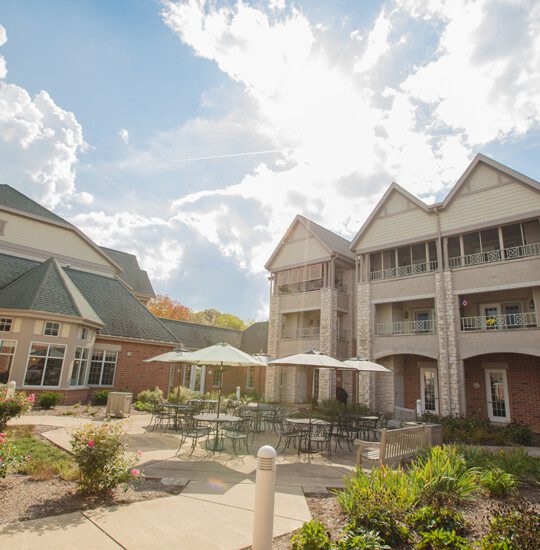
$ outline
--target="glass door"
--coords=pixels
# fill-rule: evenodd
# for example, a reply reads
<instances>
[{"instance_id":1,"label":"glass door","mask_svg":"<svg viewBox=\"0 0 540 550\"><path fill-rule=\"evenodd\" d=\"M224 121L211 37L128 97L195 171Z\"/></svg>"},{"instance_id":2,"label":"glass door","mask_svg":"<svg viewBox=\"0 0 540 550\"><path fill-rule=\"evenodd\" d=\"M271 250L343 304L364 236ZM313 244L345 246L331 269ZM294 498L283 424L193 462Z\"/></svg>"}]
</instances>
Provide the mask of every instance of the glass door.
<instances>
[{"instance_id":1,"label":"glass door","mask_svg":"<svg viewBox=\"0 0 540 550\"><path fill-rule=\"evenodd\" d=\"M438 393L438 388L437 369L432 367L428 368L421 368L420 371L421 394L422 406L423 411L438 414L438 402L439 398Z\"/></svg>"},{"instance_id":2,"label":"glass door","mask_svg":"<svg viewBox=\"0 0 540 550\"><path fill-rule=\"evenodd\" d=\"M502 308L504 316L504 322L505 328L511 329L526 325L525 324L523 315L521 315L522 311L521 302L515 302L513 303L508 303L502 304Z\"/></svg>"},{"instance_id":3,"label":"glass door","mask_svg":"<svg viewBox=\"0 0 540 550\"><path fill-rule=\"evenodd\" d=\"M493 330L499 328L500 312L500 308L499 304L484 304L480 306L481 314L484 319L485 327L486 330Z\"/></svg>"},{"instance_id":4,"label":"glass door","mask_svg":"<svg viewBox=\"0 0 540 550\"><path fill-rule=\"evenodd\" d=\"M491 421L496 422L508 422L510 419L508 397L508 389L506 371L505 369L486 369L485 373L488 416Z\"/></svg>"}]
</instances>

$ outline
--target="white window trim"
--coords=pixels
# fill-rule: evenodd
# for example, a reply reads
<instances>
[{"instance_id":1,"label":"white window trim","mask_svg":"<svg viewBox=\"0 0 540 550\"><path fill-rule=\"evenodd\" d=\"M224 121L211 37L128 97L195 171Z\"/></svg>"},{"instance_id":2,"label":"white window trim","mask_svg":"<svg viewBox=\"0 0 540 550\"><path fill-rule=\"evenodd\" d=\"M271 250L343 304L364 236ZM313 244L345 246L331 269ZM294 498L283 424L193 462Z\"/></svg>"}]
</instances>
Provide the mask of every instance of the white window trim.
<instances>
[{"instance_id":1,"label":"white window trim","mask_svg":"<svg viewBox=\"0 0 540 550\"><path fill-rule=\"evenodd\" d=\"M420 380L422 411L435 414L439 414L439 390L438 383L439 385L438 374L438 369L435 367L420 367ZM434 371L435 375L435 411L427 411L425 404L425 386L424 373L427 371Z\"/></svg>"},{"instance_id":2,"label":"white window trim","mask_svg":"<svg viewBox=\"0 0 540 550\"><path fill-rule=\"evenodd\" d=\"M247 367L246 380L246 389L254 389L255 379L255 374L251 367ZM250 377L251 379L251 385L249 385Z\"/></svg>"},{"instance_id":3,"label":"white window trim","mask_svg":"<svg viewBox=\"0 0 540 550\"><path fill-rule=\"evenodd\" d=\"M0 332L12 332L14 322L14 318L12 317L0 317L0 321L3 320L9 320L10 322L10 326L9 330L4 330L0 329Z\"/></svg>"},{"instance_id":4,"label":"white window trim","mask_svg":"<svg viewBox=\"0 0 540 550\"><path fill-rule=\"evenodd\" d=\"M25 370L23 380L23 387L26 388L36 389L45 388L58 388L61 386L62 376L64 368L66 355L67 346L64 344L58 344L46 342L32 341L30 344L27 357ZM62 363L60 372L59 383L56 385L43 385L43 381L47 367L47 360L44 369L41 380L42 384L40 385L26 385L25 383L29 362L31 355L31 351L34 345L41 345L48 346L47 355L47 359L48 361L50 347L64 347L64 355L62 359Z\"/></svg>"},{"instance_id":5,"label":"white window trim","mask_svg":"<svg viewBox=\"0 0 540 550\"><path fill-rule=\"evenodd\" d=\"M80 327L79 332L79 340L85 341L89 341L91 340L90 329L87 327ZM87 331L87 337L84 337L83 335L84 331Z\"/></svg>"},{"instance_id":6,"label":"white window trim","mask_svg":"<svg viewBox=\"0 0 540 550\"><path fill-rule=\"evenodd\" d=\"M89 369L91 358L91 349L83 346L77 346L74 350L80 349L87 350L88 353L86 361L86 370L84 379L82 384L71 385L71 380L73 373L74 365L76 360L83 361L78 359L74 356L73 360L71 364L71 367L68 379L69 387L72 388L81 388L87 386L87 381L89 374ZM79 379L80 370L77 377Z\"/></svg>"},{"instance_id":7,"label":"white window trim","mask_svg":"<svg viewBox=\"0 0 540 550\"><path fill-rule=\"evenodd\" d=\"M43 327L43 334L44 336L53 337L61 337L62 323L53 321L45 321ZM55 334L46 334L47 326L47 325L51 324L58 325L58 334L54 335Z\"/></svg>"},{"instance_id":8,"label":"white window trim","mask_svg":"<svg viewBox=\"0 0 540 550\"><path fill-rule=\"evenodd\" d=\"M494 367L485 367L484 372L485 376L486 398L486 402L488 417L491 422L502 423L508 423L511 421L511 417L509 399L507 373L507 369L505 368L493 366ZM504 417L495 417L493 414L493 410L491 398L491 381L490 374L492 373L502 373L503 377L504 396L506 416Z\"/></svg>"},{"instance_id":9,"label":"white window trim","mask_svg":"<svg viewBox=\"0 0 540 550\"><path fill-rule=\"evenodd\" d=\"M2 346L1 345L4 340L8 340L14 342L15 344L13 354L11 355L12 359L8 372L8 383L10 380L11 370L12 370L15 359L15 358L17 351L18 342L19 341L8 338L0 338L0 347ZM5 353L4 353L0 352L0 355L10 355Z\"/></svg>"},{"instance_id":10,"label":"white window trim","mask_svg":"<svg viewBox=\"0 0 540 550\"><path fill-rule=\"evenodd\" d=\"M118 351L114 350L98 349L100 350L91 350L89 357L89 367L87 377L87 386L98 388L102 387L105 388L110 388L114 387L116 376L118 364ZM95 352L100 352L104 354L100 362L101 364L100 377L99 384L92 384L88 383L88 379L90 375L91 365L93 361L91 354ZM107 353L115 353L115 367L114 371L113 380L111 384L104 385L100 382L102 382L104 369L105 360Z\"/></svg>"}]
</instances>

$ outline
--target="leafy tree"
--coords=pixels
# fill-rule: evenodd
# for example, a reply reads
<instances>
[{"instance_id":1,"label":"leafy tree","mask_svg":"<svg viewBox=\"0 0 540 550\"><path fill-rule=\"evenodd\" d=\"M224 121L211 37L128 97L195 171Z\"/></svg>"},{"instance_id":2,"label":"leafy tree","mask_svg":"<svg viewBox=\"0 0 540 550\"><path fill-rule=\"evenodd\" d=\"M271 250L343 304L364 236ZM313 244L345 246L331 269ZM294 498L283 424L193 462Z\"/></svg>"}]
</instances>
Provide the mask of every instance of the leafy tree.
<instances>
[{"instance_id":1,"label":"leafy tree","mask_svg":"<svg viewBox=\"0 0 540 550\"><path fill-rule=\"evenodd\" d=\"M192 313L191 309L165 295L158 295L148 303L148 308L156 317L178 320L183 320L187 321L192 320Z\"/></svg>"}]
</instances>

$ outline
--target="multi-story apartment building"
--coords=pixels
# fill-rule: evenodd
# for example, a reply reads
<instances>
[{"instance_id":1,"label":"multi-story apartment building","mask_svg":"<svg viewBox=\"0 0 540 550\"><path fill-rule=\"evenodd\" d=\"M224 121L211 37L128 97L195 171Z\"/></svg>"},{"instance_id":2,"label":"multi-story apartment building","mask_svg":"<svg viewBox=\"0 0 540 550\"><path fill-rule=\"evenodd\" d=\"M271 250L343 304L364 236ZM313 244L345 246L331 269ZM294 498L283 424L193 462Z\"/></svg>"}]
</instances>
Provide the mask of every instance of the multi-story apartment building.
<instances>
[{"instance_id":1,"label":"multi-story apartment building","mask_svg":"<svg viewBox=\"0 0 540 550\"><path fill-rule=\"evenodd\" d=\"M478 154L443 202L428 206L396 184L392 184L349 246L355 260L354 331L358 354L390 367L394 375L378 374L362 375L358 387L358 398L375 409L391 410L396 406L414 407L419 398L425 410L443 414L481 415L495 422L524 421L540 431L540 225L540 183ZM274 348L281 357L290 351L283 344L276 323L283 323L283 309L274 289L271 303L270 336L279 339ZM274 281L276 277L274 264L269 264ZM321 349L336 355L334 348ZM329 394L335 391L330 380Z\"/></svg>"}]
</instances>

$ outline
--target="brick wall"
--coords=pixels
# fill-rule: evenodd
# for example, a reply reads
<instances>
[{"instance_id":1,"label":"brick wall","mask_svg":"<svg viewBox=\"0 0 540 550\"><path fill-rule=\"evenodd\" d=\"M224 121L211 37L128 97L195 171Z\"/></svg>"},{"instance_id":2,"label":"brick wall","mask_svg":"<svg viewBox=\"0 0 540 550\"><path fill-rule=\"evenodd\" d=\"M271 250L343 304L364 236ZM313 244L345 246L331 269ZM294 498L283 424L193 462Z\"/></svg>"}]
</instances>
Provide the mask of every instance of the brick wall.
<instances>
[{"instance_id":1,"label":"brick wall","mask_svg":"<svg viewBox=\"0 0 540 550\"><path fill-rule=\"evenodd\" d=\"M85 388L81 389L59 389L57 390L53 389L31 390L24 390L27 395L34 394L36 397L36 405L40 394L47 393L54 393L62 395L60 402L61 405L70 405L75 404L81 402L85 402L89 400L89 388Z\"/></svg>"},{"instance_id":2,"label":"brick wall","mask_svg":"<svg viewBox=\"0 0 540 550\"><path fill-rule=\"evenodd\" d=\"M511 420L516 420L531 425L536 433L540 433L540 358L521 354L488 354L464 360L466 407L466 414L487 418L487 405L485 375L486 363L491 363L488 367L499 368L495 363L501 363L500 368L507 366L507 376L510 414Z\"/></svg>"},{"instance_id":3,"label":"brick wall","mask_svg":"<svg viewBox=\"0 0 540 550\"><path fill-rule=\"evenodd\" d=\"M404 392L404 408L416 409L416 401L421 398L420 369L421 367L430 366L437 368L437 362L424 356L412 355L403 355L403 362ZM439 397L441 394L441 373L438 369L439 389Z\"/></svg>"}]
</instances>

